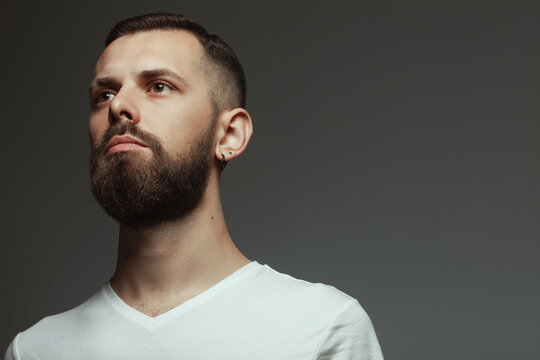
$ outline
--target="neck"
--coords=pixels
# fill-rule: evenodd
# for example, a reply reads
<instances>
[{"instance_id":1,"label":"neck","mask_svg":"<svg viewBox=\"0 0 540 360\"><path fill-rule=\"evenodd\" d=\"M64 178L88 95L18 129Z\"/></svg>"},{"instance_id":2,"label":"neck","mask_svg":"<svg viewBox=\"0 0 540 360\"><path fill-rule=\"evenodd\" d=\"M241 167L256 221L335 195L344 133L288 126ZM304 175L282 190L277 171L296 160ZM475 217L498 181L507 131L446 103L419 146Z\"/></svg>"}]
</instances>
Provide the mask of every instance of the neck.
<instances>
[{"instance_id":1,"label":"neck","mask_svg":"<svg viewBox=\"0 0 540 360\"><path fill-rule=\"evenodd\" d=\"M206 290L250 262L235 246L227 230L219 198L219 193L209 194L208 189L199 207L185 217L175 221L137 230L124 225L120 225L118 259L115 273L111 280L111 285L116 293L127 303L145 313L155 316Z\"/></svg>"}]
</instances>

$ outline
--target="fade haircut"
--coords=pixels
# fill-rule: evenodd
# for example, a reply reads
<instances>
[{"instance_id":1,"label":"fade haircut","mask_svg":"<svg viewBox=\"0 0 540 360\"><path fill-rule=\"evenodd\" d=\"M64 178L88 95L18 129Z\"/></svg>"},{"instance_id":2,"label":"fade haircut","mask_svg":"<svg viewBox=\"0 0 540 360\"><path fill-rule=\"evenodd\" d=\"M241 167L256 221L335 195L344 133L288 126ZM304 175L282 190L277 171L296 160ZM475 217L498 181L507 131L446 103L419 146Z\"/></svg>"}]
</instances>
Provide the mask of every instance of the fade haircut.
<instances>
[{"instance_id":1,"label":"fade haircut","mask_svg":"<svg viewBox=\"0 0 540 360\"><path fill-rule=\"evenodd\" d=\"M216 114L227 108L245 107L246 97L246 82L243 69L236 55L230 46L217 35L208 33L201 25L182 15L169 13L153 13L129 18L119 22L114 26L108 35L105 42L106 47L115 40L125 35L156 30L183 30L192 34L198 39L204 50L204 57L201 63L201 67L208 79L212 104Z\"/></svg>"}]
</instances>

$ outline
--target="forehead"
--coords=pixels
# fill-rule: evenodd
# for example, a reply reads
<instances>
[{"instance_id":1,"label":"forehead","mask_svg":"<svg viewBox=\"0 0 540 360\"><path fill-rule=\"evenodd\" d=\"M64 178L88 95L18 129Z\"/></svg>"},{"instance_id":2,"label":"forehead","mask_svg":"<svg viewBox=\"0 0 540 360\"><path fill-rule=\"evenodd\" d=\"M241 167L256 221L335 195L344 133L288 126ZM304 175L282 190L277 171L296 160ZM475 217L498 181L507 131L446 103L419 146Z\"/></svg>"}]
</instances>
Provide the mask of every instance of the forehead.
<instances>
[{"instance_id":1,"label":"forehead","mask_svg":"<svg viewBox=\"0 0 540 360\"><path fill-rule=\"evenodd\" d=\"M114 40L104 51L98 60L95 70L95 75L111 75L118 74L131 70L135 71L158 67L172 68L186 75L194 74L196 66L203 60L203 49L197 38L189 32L181 30L155 30L126 35Z\"/></svg>"}]
</instances>

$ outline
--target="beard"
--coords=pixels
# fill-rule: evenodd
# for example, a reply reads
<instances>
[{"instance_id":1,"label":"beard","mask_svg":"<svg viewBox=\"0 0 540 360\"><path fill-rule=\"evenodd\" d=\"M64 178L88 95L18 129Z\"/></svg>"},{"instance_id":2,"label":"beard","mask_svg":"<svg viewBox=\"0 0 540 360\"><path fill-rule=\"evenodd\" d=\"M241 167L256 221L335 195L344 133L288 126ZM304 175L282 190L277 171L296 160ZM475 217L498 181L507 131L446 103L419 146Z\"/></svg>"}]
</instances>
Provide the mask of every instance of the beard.
<instances>
[{"instance_id":1,"label":"beard","mask_svg":"<svg viewBox=\"0 0 540 360\"><path fill-rule=\"evenodd\" d=\"M140 129L130 121L123 121L109 127L91 153L90 166L92 192L96 200L109 216L121 223L134 228L142 228L169 222L184 217L195 209L200 203L208 182L215 120L209 129L192 143L188 149L181 155L174 157L168 154L157 137ZM107 144L114 135L131 134L144 142L152 152L152 157L147 159L145 155L136 151L119 152L107 155Z\"/></svg>"}]
</instances>

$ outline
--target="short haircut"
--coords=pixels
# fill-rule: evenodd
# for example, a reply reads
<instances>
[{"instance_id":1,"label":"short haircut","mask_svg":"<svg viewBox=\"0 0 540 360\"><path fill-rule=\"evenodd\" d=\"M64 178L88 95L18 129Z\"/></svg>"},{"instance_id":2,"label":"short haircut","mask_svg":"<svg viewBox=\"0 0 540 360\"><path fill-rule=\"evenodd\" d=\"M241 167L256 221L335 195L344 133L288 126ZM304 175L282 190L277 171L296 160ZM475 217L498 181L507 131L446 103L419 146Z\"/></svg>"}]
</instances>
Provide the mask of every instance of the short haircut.
<instances>
[{"instance_id":1,"label":"short haircut","mask_svg":"<svg viewBox=\"0 0 540 360\"><path fill-rule=\"evenodd\" d=\"M192 34L198 39L204 50L205 60L201 66L208 77L214 111L218 112L230 107L234 108L239 107L245 108L246 98L246 79L241 64L231 47L217 35L208 33L201 25L182 15L169 13L153 13L129 18L119 22L114 26L108 35L105 42L106 47L115 40L126 35L155 30L183 30Z\"/></svg>"}]
</instances>

